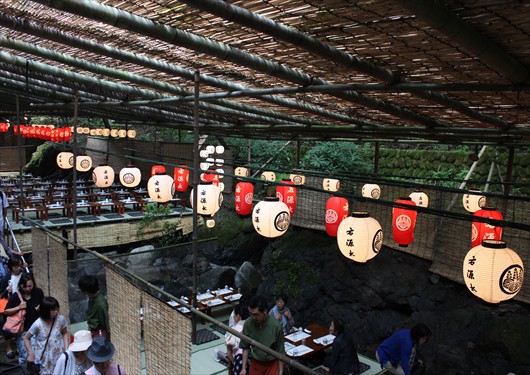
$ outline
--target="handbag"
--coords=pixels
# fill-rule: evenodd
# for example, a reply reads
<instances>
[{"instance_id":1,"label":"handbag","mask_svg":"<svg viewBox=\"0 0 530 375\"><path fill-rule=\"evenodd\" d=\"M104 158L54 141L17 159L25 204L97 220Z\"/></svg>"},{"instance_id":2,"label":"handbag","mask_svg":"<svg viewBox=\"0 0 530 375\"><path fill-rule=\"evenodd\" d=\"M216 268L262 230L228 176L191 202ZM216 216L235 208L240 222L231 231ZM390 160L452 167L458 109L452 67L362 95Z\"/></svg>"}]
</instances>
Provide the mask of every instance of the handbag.
<instances>
[{"instance_id":1,"label":"handbag","mask_svg":"<svg viewBox=\"0 0 530 375\"><path fill-rule=\"evenodd\" d=\"M26 309L21 309L14 314L7 317L3 327L3 331L16 336L20 335L24 329L24 320L26 312ZM21 302L23 301L21 294L18 291L17 293Z\"/></svg>"}]
</instances>

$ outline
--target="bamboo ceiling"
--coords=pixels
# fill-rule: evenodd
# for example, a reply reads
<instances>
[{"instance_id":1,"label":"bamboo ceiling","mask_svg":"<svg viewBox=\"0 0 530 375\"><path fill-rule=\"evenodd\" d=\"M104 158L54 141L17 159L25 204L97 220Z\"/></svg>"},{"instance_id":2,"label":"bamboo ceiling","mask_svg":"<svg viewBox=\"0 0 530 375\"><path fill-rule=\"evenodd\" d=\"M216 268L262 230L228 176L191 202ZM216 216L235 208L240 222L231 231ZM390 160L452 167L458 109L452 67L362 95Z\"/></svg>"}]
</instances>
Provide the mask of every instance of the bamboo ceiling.
<instances>
[{"instance_id":1,"label":"bamboo ceiling","mask_svg":"<svg viewBox=\"0 0 530 375\"><path fill-rule=\"evenodd\" d=\"M349 0L264 0L242 1L203 0L86 0L0 0L0 116L13 118L18 94L20 111L24 115L73 116L74 94L78 92L80 117L103 118L120 123L154 125L189 130L193 127L194 72L200 72L200 133L223 137L230 136L261 139L377 141L386 142L436 142L454 144L528 145L530 141L530 73L530 4L524 1Z\"/></svg>"}]
</instances>

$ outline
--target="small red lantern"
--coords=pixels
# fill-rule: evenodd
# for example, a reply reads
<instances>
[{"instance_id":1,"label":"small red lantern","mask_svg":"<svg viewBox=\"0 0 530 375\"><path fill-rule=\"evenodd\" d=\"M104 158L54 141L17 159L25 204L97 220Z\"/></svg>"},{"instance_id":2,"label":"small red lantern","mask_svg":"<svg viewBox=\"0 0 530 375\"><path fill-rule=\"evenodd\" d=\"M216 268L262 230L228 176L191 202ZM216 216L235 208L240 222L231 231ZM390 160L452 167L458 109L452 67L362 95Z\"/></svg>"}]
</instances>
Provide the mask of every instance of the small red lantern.
<instances>
[{"instance_id":1,"label":"small red lantern","mask_svg":"<svg viewBox=\"0 0 530 375\"><path fill-rule=\"evenodd\" d=\"M288 185L276 186L276 195L280 200L280 201L284 203L288 206L291 218L294 214L296 207L296 202L297 198L296 193L296 189L293 182L289 179L282 179L281 182Z\"/></svg>"},{"instance_id":2,"label":"small red lantern","mask_svg":"<svg viewBox=\"0 0 530 375\"><path fill-rule=\"evenodd\" d=\"M175 167L174 170L174 177L175 189L179 192L184 192L188 189L189 183L189 175L190 173L188 169L183 167L187 167L185 165L183 166Z\"/></svg>"},{"instance_id":3,"label":"small red lantern","mask_svg":"<svg viewBox=\"0 0 530 375\"><path fill-rule=\"evenodd\" d=\"M404 247L413 242L414 236L414 230L416 222L417 213L415 210L399 207L393 207L392 215L393 229L393 237L400 247ZM404 197L397 200L396 203L403 205L417 206L410 197Z\"/></svg>"},{"instance_id":4,"label":"small red lantern","mask_svg":"<svg viewBox=\"0 0 530 375\"><path fill-rule=\"evenodd\" d=\"M165 166L161 165L153 165L151 169L151 176L154 176L158 174L165 174L166 172L166 170Z\"/></svg>"},{"instance_id":5,"label":"small red lantern","mask_svg":"<svg viewBox=\"0 0 530 375\"><path fill-rule=\"evenodd\" d=\"M210 182L214 184L215 186L219 186L220 175L213 173L204 173L202 174L201 175L201 180L205 182ZM208 170L211 172L215 172L216 171L212 169Z\"/></svg>"},{"instance_id":6,"label":"small red lantern","mask_svg":"<svg viewBox=\"0 0 530 375\"><path fill-rule=\"evenodd\" d=\"M502 240L502 227L490 224L483 222L475 222L475 220L472 224L472 248L481 245L483 240ZM503 220L502 214L493 207L487 206L479 210L474 213L474 216L484 218L499 220Z\"/></svg>"},{"instance_id":7,"label":"small red lantern","mask_svg":"<svg viewBox=\"0 0 530 375\"><path fill-rule=\"evenodd\" d=\"M235 210L237 214L244 216L250 215L252 211L252 207L254 190L254 186L249 182L240 182L236 184L235 191Z\"/></svg>"},{"instance_id":8,"label":"small red lantern","mask_svg":"<svg viewBox=\"0 0 530 375\"><path fill-rule=\"evenodd\" d=\"M329 236L336 237L339 225L348 216L349 210L349 203L347 199L342 197L337 197L333 196L328 199L326 204L325 223L326 231Z\"/></svg>"}]
</instances>

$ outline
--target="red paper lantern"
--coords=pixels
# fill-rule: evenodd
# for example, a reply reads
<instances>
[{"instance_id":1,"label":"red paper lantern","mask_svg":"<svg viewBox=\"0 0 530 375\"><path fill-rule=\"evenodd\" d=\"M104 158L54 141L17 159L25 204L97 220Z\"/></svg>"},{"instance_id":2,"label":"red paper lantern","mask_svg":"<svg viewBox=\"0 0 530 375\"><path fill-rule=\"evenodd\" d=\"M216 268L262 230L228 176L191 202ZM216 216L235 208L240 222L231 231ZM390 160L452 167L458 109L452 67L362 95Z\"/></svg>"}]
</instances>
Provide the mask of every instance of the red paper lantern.
<instances>
[{"instance_id":1,"label":"red paper lantern","mask_svg":"<svg viewBox=\"0 0 530 375\"><path fill-rule=\"evenodd\" d=\"M64 140L65 142L69 142L71 139L72 135L72 131L70 127L65 127L64 130Z\"/></svg>"},{"instance_id":2,"label":"red paper lantern","mask_svg":"<svg viewBox=\"0 0 530 375\"><path fill-rule=\"evenodd\" d=\"M483 222L477 222L473 221L472 224L472 248L481 245L483 240L487 239L490 240L502 240L502 227L490 224ZM499 220L503 220L502 214L493 207L486 206L479 210L474 213L474 216L484 218Z\"/></svg>"},{"instance_id":3,"label":"red paper lantern","mask_svg":"<svg viewBox=\"0 0 530 375\"><path fill-rule=\"evenodd\" d=\"M164 174L166 173L166 169L165 166L161 165L153 165L151 169L151 176L155 176L157 174Z\"/></svg>"},{"instance_id":4,"label":"red paper lantern","mask_svg":"<svg viewBox=\"0 0 530 375\"><path fill-rule=\"evenodd\" d=\"M325 225L327 234L336 238L339 225L348 216L349 208L349 203L347 199L342 197L337 197L333 196L328 199L326 204Z\"/></svg>"},{"instance_id":5,"label":"red paper lantern","mask_svg":"<svg viewBox=\"0 0 530 375\"><path fill-rule=\"evenodd\" d=\"M414 230L416 221L417 213L415 210L399 207L394 207L392 212L393 234L394 239L401 247L405 247L412 243L414 238ZM416 206L412 199L408 197L397 199L396 203L405 205Z\"/></svg>"},{"instance_id":6,"label":"red paper lantern","mask_svg":"<svg viewBox=\"0 0 530 375\"><path fill-rule=\"evenodd\" d=\"M184 166L174 167L174 177L175 189L179 192L184 192L188 189L189 183L189 170Z\"/></svg>"},{"instance_id":7,"label":"red paper lantern","mask_svg":"<svg viewBox=\"0 0 530 375\"><path fill-rule=\"evenodd\" d=\"M279 186L276 187L276 195L280 200L282 202L286 204L289 209L290 216L293 217L296 207L296 188L293 182L289 179L282 179L281 182L289 185Z\"/></svg>"},{"instance_id":8,"label":"red paper lantern","mask_svg":"<svg viewBox=\"0 0 530 375\"><path fill-rule=\"evenodd\" d=\"M201 174L201 180L205 182L210 182L214 184L215 186L219 186L219 183L220 177L218 174L210 173L205 173ZM208 171L215 171L212 169Z\"/></svg>"},{"instance_id":9,"label":"red paper lantern","mask_svg":"<svg viewBox=\"0 0 530 375\"><path fill-rule=\"evenodd\" d=\"M235 191L235 211L240 215L245 216L250 215L252 211L252 207L254 190L254 186L249 182L240 182L236 184Z\"/></svg>"}]
</instances>

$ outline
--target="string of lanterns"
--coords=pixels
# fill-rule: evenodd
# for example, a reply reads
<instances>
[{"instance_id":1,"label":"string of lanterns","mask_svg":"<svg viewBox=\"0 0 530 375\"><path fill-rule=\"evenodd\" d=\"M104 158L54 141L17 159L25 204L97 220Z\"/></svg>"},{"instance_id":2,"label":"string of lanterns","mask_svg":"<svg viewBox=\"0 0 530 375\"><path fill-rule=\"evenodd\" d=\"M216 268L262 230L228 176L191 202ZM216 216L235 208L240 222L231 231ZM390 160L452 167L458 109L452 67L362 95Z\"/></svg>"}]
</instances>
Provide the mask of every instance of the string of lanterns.
<instances>
[{"instance_id":1,"label":"string of lanterns","mask_svg":"<svg viewBox=\"0 0 530 375\"><path fill-rule=\"evenodd\" d=\"M14 125L13 128L14 135L18 135L20 133L23 138L32 138L55 142L70 142L72 138L73 128L69 126L61 127L55 127L55 125ZM119 138L135 138L137 133L135 129L117 129L99 128L77 127L76 134L82 134L96 136ZM7 132L11 126L7 123L0 123L0 132Z\"/></svg>"}]
</instances>

